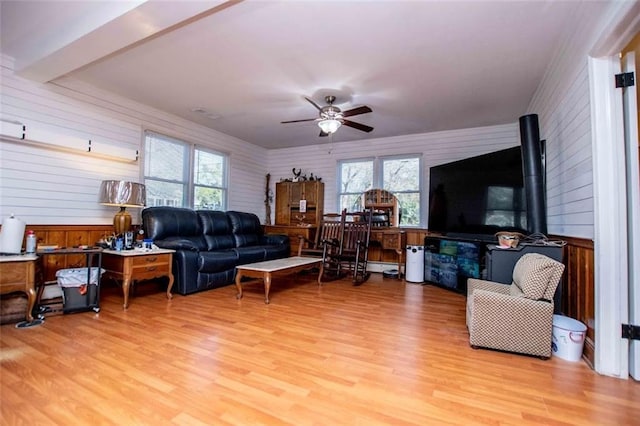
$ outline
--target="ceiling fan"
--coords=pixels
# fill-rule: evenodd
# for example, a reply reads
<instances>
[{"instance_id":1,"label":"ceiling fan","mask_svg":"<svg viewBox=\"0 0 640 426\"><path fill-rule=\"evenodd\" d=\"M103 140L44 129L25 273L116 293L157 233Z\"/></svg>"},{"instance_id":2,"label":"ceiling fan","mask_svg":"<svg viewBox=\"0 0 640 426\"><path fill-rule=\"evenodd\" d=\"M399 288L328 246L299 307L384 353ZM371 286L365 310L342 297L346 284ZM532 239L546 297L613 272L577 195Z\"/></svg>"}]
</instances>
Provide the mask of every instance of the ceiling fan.
<instances>
[{"instance_id":1,"label":"ceiling fan","mask_svg":"<svg viewBox=\"0 0 640 426\"><path fill-rule=\"evenodd\" d=\"M316 121L321 129L319 136L325 137L334 132L342 125L348 126L364 132L370 132L375 128L359 123L344 118L347 117L372 112L371 108L367 106L358 107L343 111L332 103L336 100L335 96L327 95L325 99L327 106L321 107L311 99L307 97L304 98L315 107L319 112L319 118L314 118L297 120L285 121L281 122L282 124L291 123L312 121Z\"/></svg>"}]
</instances>

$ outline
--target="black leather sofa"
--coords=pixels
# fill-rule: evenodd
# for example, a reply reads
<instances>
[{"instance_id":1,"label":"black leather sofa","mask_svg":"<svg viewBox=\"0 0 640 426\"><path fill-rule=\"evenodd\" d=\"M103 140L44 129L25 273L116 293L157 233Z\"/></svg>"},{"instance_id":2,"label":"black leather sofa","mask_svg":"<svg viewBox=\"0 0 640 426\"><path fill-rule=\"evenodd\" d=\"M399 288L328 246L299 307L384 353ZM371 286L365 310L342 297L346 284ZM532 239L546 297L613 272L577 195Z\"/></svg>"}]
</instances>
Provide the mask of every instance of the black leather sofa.
<instances>
[{"instance_id":1,"label":"black leather sofa","mask_svg":"<svg viewBox=\"0 0 640 426\"><path fill-rule=\"evenodd\" d=\"M225 212L169 207L150 207L142 210L142 223L146 238L150 238L158 247L176 250L173 257L174 290L183 295L232 284L235 278L235 266L243 264L288 257L290 252L289 238L285 235L264 235L262 227L257 216L251 213L232 211Z\"/></svg>"}]
</instances>

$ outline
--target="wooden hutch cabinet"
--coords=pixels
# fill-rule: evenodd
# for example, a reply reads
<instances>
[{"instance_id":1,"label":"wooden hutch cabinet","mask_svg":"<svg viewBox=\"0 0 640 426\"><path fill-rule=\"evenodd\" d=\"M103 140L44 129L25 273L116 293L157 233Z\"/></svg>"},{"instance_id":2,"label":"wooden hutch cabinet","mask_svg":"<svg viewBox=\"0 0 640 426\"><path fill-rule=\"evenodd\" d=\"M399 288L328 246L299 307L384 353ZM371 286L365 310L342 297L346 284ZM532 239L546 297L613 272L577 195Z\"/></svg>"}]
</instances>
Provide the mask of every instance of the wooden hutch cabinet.
<instances>
[{"instance_id":1,"label":"wooden hutch cabinet","mask_svg":"<svg viewBox=\"0 0 640 426\"><path fill-rule=\"evenodd\" d=\"M305 225L318 226L323 214L324 188L324 183L320 181L304 181L302 182L276 182L275 220L275 225ZM306 203L306 211L301 211L301 200Z\"/></svg>"},{"instance_id":2,"label":"wooden hutch cabinet","mask_svg":"<svg viewBox=\"0 0 640 426\"><path fill-rule=\"evenodd\" d=\"M313 240L318 226L323 217L324 193L324 183L320 181L305 181L301 182L276 182L275 211L275 224L265 226L265 232L272 234L284 234L290 236L291 255L297 255L300 241L299 237L303 237L308 240ZM300 212L300 200L306 201L306 212Z\"/></svg>"},{"instance_id":3,"label":"wooden hutch cabinet","mask_svg":"<svg viewBox=\"0 0 640 426\"><path fill-rule=\"evenodd\" d=\"M384 212L388 218L388 226L397 227L399 226L400 218L398 200L391 192L381 189L372 189L364 192L364 208L367 209L371 208L376 212Z\"/></svg>"}]
</instances>

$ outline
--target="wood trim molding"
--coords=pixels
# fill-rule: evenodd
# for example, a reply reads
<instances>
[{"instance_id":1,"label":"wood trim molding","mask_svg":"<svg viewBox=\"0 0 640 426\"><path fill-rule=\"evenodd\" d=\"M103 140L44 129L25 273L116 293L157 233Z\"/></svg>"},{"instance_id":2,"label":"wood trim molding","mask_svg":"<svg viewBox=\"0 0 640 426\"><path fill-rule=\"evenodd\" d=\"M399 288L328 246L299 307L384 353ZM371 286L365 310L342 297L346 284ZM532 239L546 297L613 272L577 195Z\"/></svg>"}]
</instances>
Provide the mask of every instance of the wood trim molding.
<instances>
[{"instance_id":1,"label":"wood trim molding","mask_svg":"<svg viewBox=\"0 0 640 426\"><path fill-rule=\"evenodd\" d=\"M549 238L565 241L563 256L565 267L566 267L562 282L563 300L562 312L567 316L577 319L587 326L587 332L584 345L583 359L594 369L595 363L595 338L596 334L595 321L595 285L594 262L594 244L593 240L581 238L561 236L553 236Z\"/></svg>"}]
</instances>

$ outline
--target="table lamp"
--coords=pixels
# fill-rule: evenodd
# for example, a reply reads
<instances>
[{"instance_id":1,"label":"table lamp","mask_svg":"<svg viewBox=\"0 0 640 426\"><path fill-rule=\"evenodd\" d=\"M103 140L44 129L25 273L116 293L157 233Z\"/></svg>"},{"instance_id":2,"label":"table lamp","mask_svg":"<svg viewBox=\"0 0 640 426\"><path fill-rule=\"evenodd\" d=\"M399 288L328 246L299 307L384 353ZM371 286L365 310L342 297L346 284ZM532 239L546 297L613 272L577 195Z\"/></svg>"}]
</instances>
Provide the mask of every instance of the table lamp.
<instances>
[{"instance_id":1,"label":"table lamp","mask_svg":"<svg viewBox=\"0 0 640 426\"><path fill-rule=\"evenodd\" d=\"M109 206L116 206L120 207L120 211L114 216L113 224L116 235L123 234L130 230L132 221L131 216L126 210L126 207L132 207L139 208L144 207L146 200L146 192L144 184L132 182L115 180L106 180L101 183L99 195L99 203Z\"/></svg>"}]
</instances>

